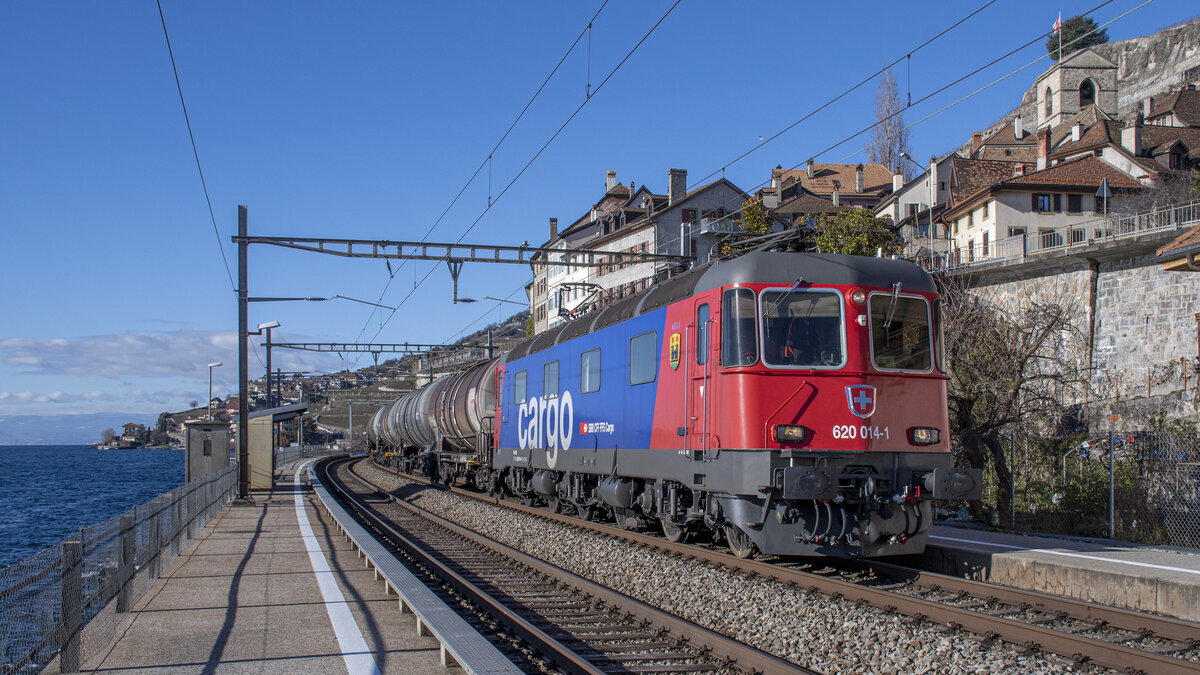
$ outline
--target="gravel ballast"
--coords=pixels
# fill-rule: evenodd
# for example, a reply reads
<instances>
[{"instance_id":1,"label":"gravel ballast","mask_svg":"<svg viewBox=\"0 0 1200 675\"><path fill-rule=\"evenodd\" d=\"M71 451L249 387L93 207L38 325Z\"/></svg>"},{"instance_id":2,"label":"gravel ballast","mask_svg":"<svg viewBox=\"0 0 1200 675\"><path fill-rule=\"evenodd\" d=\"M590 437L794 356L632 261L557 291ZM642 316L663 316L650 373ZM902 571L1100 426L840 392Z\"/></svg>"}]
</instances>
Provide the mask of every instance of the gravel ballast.
<instances>
[{"instance_id":1,"label":"gravel ballast","mask_svg":"<svg viewBox=\"0 0 1200 675\"><path fill-rule=\"evenodd\" d=\"M406 497L413 504L512 547L784 659L832 675L858 673L950 674L985 673L1106 673L1107 669L1080 665L1039 654L1030 655L1002 642L984 643L969 634L943 632L940 627L814 593L769 579L755 578L693 560L680 559L637 545L435 489L424 489ZM357 469L365 478L394 493L412 482L362 461Z\"/></svg>"}]
</instances>

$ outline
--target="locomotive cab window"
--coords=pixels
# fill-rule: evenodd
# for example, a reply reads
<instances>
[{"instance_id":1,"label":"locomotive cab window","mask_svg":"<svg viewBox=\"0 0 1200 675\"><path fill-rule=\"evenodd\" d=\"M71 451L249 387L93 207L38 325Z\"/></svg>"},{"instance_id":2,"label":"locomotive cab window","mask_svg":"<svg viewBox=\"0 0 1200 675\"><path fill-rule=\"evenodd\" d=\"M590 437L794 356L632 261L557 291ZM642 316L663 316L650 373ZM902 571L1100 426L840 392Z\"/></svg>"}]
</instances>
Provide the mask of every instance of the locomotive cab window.
<instances>
[{"instance_id":1,"label":"locomotive cab window","mask_svg":"<svg viewBox=\"0 0 1200 675\"><path fill-rule=\"evenodd\" d=\"M527 371L522 370L514 375L514 402L518 404L526 402L527 396Z\"/></svg>"},{"instance_id":2,"label":"locomotive cab window","mask_svg":"<svg viewBox=\"0 0 1200 675\"><path fill-rule=\"evenodd\" d=\"M600 349L598 348L581 353L580 388L582 393L590 393L598 391L600 387L601 364L600 355Z\"/></svg>"},{"instance_id":3,"label":"locomotive cab window","mask_svg":"<svg viewBox=\"0 0 1200 675\"><path fill-rule=\"evenodd\" d=\"M725 290L723 302L721 357L722 365L727 367L753 365L757 360L757 330L755 294L751 289L743 288Z\"/></svg>"},{"instance_id":4,"label":"locomotive cab window","mask_svg":"<svg viewBox=\"0 0 1200 675\"><path fill-rule=\"evenodd\" d=\"M763 362L770 367L825 368L839 368L845 363L843 305L842 297L835 292L787 289L762 291Z\"/></svg>"},{"instance_id":5,"label":"locomotive cab window","mask_svg":"<svg viewBox=\"0 0 1200 675\"><path fill-rule=\"evenodd\" d=\"M932 308L933 322L933 334L935 339L934 348L935 361L938 371L946 374L947 370L945 363L945 341L943 323L943 300L938 299L933 302Z\"/></svg>"},{"instance_id":6,"label":"locomotive cab window","mask_svg":"<svg viewBox=\"0 0 1200 675\"><path fill-rule=\"evenodd\" d=\"M544 364L543 395L546 399L554 398L558 397L559 387L558 377L559 373L559 363L557 360Z\"/></svg>"},{"instance_id":7,"label":"locomotive cab window","mask_svg":"<svg viewBox=\"0 0 1200 675\"><path fill-rule=\"evenodd\" d=\"M873 362L876 368L883 370L904 370L928 372L932 369L931 330L928 304L924 298L883 292L869 295L870 335Z\"/></svg>"},{"instance_id":8,"label":"locomotive cab window","mask_svg":"<svg viewBox=\"0 0 1200 675\"><path fill-rule=\"evenodd\" d=\"M652 331L633 337L630 341L629 366L629 380L631 385L648 383L656 380L657 362L657 356L659 349L659 344L656 332Z\"/></svg>"}]
</instances>

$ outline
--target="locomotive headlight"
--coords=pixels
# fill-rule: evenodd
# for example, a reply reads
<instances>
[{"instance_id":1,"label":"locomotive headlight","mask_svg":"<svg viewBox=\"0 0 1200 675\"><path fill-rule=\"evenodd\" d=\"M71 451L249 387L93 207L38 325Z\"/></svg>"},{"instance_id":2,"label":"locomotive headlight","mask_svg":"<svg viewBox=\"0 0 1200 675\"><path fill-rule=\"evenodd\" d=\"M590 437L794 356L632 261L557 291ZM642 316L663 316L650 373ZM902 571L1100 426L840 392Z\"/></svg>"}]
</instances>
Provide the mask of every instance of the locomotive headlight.
<instances>
[{"instance_id":1,"label":"locomotive headlight","mask_svg":"<svg viewBox=\"0 0 1200 675\"><path fill-rule=\"evenodd\" d=\"M774 437L777 442L786 443L802 443L806 437L806 430L803 426L797 425L776 425L774 429Z\"/></svg>"},{"instance_id":2,"label":"locomotive headlight","mask_svg":"<svg viewBox=\"0 0 1200 675\"><path fill-rule=\"evenodd\" d=\"M924 446L937 444L940 440L940 432L938 428L926 427L914 427L909 429L908 433L910 442L913 445Z\"/></svg>"},{"instance_id":3,"label":"locomotive headlight","mask_svg":"<svg viewBox=\"0 0 1200 675\"><path fill-rule=\"evenodd\" d=\"M862 307L866 299L866 295L864 291L860 289L856 289L850 294L850 299L853 304L858 307Z\"/></svg>"}]
</instances>

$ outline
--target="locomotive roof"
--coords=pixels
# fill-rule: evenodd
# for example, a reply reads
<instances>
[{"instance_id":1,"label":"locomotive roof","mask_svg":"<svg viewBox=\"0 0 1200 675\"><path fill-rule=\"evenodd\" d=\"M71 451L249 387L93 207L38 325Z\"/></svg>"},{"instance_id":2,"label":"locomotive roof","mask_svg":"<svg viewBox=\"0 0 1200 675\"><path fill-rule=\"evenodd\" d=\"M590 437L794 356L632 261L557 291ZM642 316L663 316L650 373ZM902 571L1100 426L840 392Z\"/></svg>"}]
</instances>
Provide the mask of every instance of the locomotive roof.
<instances>
[{"instance_id":1,"label":"locomotive roof","mask_svg":"<svg viewBox=\"0 0 1200 675\"><path fill-rule=\"evenodd\" d=\"M719 259L652 286L646 290L607 306L599 311L542 333L518 344L508 355L508 360L520 358L574 338L653 310L695 294L730 284L791 283L799 279L806 283L826 285L846 285L887 288L900 281L903 291L937 292L932 277L919 267L907 261L850 255L770 251L756 251L728 259Z\"/></svg>"}]
</instances>

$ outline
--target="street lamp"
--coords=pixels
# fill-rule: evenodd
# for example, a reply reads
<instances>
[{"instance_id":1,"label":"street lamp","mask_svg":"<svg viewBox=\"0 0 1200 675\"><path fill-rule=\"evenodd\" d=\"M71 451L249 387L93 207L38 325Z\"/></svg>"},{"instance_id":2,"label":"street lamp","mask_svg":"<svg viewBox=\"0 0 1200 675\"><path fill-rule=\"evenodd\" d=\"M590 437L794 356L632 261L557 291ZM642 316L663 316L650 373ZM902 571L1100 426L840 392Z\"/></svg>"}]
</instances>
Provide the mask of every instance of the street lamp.
<instances>
[{"instance_id":1,"label":"street lamp","mask_svg":"<svg viewBox=\"0 0 1200 675\"><path fill-rule=\"evenodd\" d=\"M267 408L273 408L271 388L271 330L280 326L279 322L275 321L258 324L258 334L262 334L262 331L266 330L266 373L265 386L267 398Z\"/></svg>"},{"instance_id":2,"label":"street lamp","mask_svg":"<svg viewBox=\"0 0 1200 675\"><path fill-rule=\"evenodd\" d=\"M208 404L208 419L212 420L212 369L215 367L219 367L223 365L221 362L208 363L209 373L209 381Z\"/></svg>"}]
</instances>

